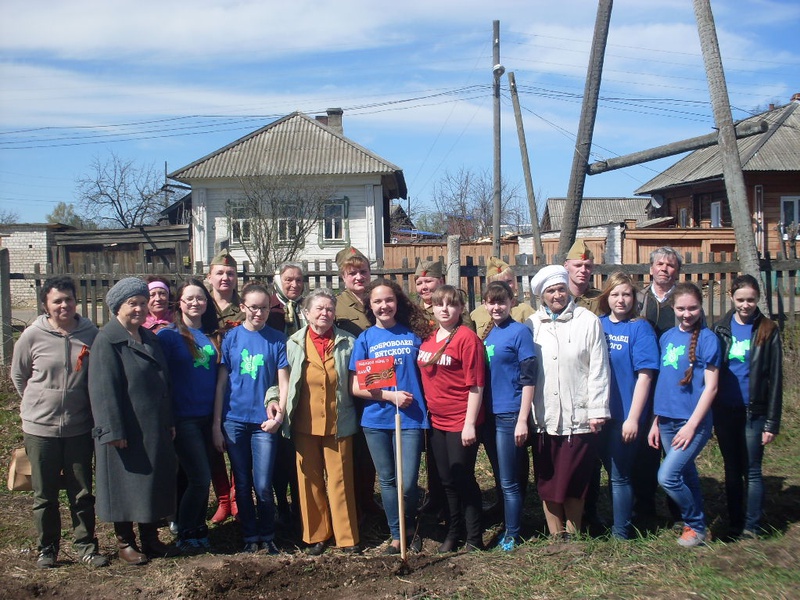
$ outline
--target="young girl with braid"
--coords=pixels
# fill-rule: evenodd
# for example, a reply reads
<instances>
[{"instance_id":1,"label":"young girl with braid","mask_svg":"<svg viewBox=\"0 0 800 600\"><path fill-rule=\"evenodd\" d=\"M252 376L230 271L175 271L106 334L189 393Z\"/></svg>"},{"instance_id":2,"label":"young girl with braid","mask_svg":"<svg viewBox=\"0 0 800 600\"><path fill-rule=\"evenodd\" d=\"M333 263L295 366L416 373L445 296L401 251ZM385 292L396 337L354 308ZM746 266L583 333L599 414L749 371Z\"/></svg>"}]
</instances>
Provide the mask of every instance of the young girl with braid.
<instances>
[{"instance_id":1,"label":"young girl with braid","mask_svg":"<svg viewBox=\"0 0 800 600\"><path fill-rule=\"evenodd\" d=\"M475 477L478 430L484 419L482 396L485 379L485 362L482 342L470 328L462 325L462 314L466 306L461 293L454 286L442 285L434 291L431 298L432 308L438 327L421 345L417 360L432 426L431 443L438 473L443 484L448 509L446 538L439 548L440 553L452 552L457 548L465 530L467 550L482 549L481 492Z\"/></svg>"},{"instance_id":2,"label":"young girl with braid","mask_svg":"<svg viewBox=\"0 0 800 600\"><path fill-rule=\"evenodd\" d=\"M702 294L693 283L679 283L672 294L672 303L678 325L664 333L660 340L661 351L660 368L654 396L654 412L656 416L648 437L649 445L655 448L663 447L666 453L658 473L659 483L680 509L685 526L677 544L686 547L700 546L708 539L700 483L695 460L710 438L712 425L711 407L717 392L721 356L718 339L703 323Z\"/></svg>"}]
</instances>

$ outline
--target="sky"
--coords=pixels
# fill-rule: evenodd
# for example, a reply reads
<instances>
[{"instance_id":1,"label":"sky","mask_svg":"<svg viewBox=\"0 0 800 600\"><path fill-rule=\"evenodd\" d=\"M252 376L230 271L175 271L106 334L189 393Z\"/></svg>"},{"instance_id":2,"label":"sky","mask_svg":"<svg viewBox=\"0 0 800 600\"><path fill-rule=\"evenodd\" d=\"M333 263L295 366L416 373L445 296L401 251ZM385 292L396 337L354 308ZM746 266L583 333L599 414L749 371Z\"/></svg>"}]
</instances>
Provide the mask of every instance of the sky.
<instances>
[{"instance_id":1,"label":"sky","mask_svg":"<svg viewBox=\"0 0 800 600\"><path fill-rule=\"evenodd\" d=\"M343 108L344 135L403 169L413 210L428 210L438 180L463 168L490 174L493 164L492 77L492 20L500 20L500 62L516 76L537 201L566 195L597 7L591 0L409 0L393 5L375 0L237 0L36 0L0 0L0 211L16 212L20 222L42 222L58 202L76 203L76 179L91 173L92 161L114 154L142 165L175 170L295 110L317 116L330 106ZM714 123L691 0L617 0L613 7L593 144L593 161L713 132ZM711 0L735 121L788 101L800 88L800 4L795 0ZM587 178L584 196L626 196L678 159L672 158ZM502 169L504 179L524 190L520 154L507 77L502 78Z\"/></svg>"}]
</instances>

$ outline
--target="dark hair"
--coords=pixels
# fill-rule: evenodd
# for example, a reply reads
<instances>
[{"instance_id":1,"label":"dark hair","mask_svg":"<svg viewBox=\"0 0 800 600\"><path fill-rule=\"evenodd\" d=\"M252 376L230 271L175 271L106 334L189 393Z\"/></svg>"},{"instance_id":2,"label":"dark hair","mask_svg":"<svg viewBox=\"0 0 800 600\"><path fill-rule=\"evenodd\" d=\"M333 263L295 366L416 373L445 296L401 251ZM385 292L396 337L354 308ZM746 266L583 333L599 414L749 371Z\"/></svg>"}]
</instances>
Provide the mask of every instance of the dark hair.
<instances>
[{"instance_id":1,"label":"dark hair","mask_svg":"<svg viewBox=\"0 0 800 600\"><path fill-rule=\"evenodd\" d=\"M45 280L39 294L39 299L43 306L46 304L47 296L52 289L62 292L71 292L73 297L77 298L76 288L74 280L70 277L64 275L51 277Z\"/></svg>"},{"instance_id":2,"label":"dark hair","mask_svg":"<svg viewBox=\"0 0 800 600\"><path fill-rule=\"evenodd\" d=\"M244 302L244 300L248 294L256 292L260 292L264 294L269 298L270 296L269 292L266 287L262 282L253 280L249 282L244 285L240 294L241 302Z\"/></svg>"},{"instance_id":3,"label":"dark hair","mask_svg":"<svg viewBox=\"0 0 800 600\"><path fill-rule=\"evenodd\" d=\"M203 291L207 302L206 309L201 318L201 325L200 330L210 338L217 351L217 360L219 360L219 349L218 340L215 334L218 327L218 321L214 307L213 298L204 285L200 280L193 278L188 278L177 289L173 321L178 331L184 340L189 351L193 358L199 358L200 354L192 334L186 325L183 320L183 309L181 303L181 298L183 293L186 288L191 286L198 287Z\"/></svg>"},{"instance_id":4,"label":"dark hair","mask_svg":"<svg viewBox=\"0 0 800 600\"><path fill-rule=\"evenodd\" d=\"M732 281L730 292L731 296L740 289L748 287L754 289L758 296L760 297L760 286L758 280L754 277L748 274L741 274Z\"/></svg>"},{"instance_id":5,"label":"dark hair","mask_svg":"<svg viewBox=\"0 0 800 600\"><path fill-rule=\"evenodd\" d=\"M487 285L482 297L484 302L494 302L504 300L506 300L510 303L514 303L515 295L508 283L504 281L493 281Z\"/></svg>"},{"instance_id":6,"label":"dark hair","mask_svg":"<svg viewBox=\"0 0 800 600\"><path fill-rule=\"evenodd\" d=\"M632 307L627 316L631 321L639 316L639 311L637 299L637 295L639 291L638 287L631 276L620 271L616 271L610 275L601 294L598 298L598 308L601 314L607 315L612 312L608 300L610 295L614 288L621 285L629 285L632 291L634 301Z\"/></svg>"},{"instance_id":7,"label":"dark hair","mask_svg":"<svg viewBox=\"0 0 800 600\"><path fill-rule=\"evenodd\" d=\"M694 364L696 360L696 349L700 331L703 327L703 320L701 315L693 325L688 357L689 363L688 367L679 383L680 386L688 386L692 379ZM676 285L670 299L672 306L679 296L688 295L694 296L701 306L701 312L703 299L701 290L695 284L688 282L681 282Z\"/></svg>"},{"instance_id":8,"label":"dark hair","mask_svg":"<svg viewBox=\"0 0 800 600\"><path fill-rule=\"evenodd\" d=\"M386 279L375 279L368 284L365 291L365 310L367 318L373 326L376 322L376 318L371 308L369 300L372 292L379 287L389 287L393 292L397 302L397 308L395 316L395 320L409 328L422 339L426 339L435 329L426 315L418 305L414 304L401 288L395 281Z\"/></svg>"}]
</instances>

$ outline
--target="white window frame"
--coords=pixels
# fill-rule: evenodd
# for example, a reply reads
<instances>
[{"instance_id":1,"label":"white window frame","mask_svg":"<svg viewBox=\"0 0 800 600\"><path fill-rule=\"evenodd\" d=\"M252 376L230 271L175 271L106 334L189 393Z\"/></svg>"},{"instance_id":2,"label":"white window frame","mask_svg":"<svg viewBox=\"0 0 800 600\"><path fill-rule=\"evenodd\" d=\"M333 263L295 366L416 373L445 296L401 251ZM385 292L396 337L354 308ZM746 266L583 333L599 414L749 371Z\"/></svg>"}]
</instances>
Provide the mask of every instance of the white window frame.
<instances>
[{"instance_id":1,"label":"white window frame","mask_svg":"<svg viewBox=\"0 0 800 600\"><path fill-rule=\"evenodd\" d=\"M298 228L296 215L292 216L283 216L277 218L278 241L281 243L286 243L291 242L298 237ZM284 208L291 212L295 207L289 206Z\"/></svg>"},{"instance_id":2,"label":"white window frame","mask_svg":"<svg viewBox=\"0 0 800 600\"><path fill-rule=\"evenodd\" d=\"M229 228L229 236L232 243L241 244L252 241L251 228L251 219L247 217L247 210L243 203L232 201L230 205ZM240 234L241 235L237 235L237 229Z\"/></svg>"},{"instance_id":3,"label":"white window frame","mask_svg":"<svg viewBox=\"0 0 800 600\"><path fill-rule=\"evenodd\" d=\"M780 199L781 221L781 233L784 240L788 240L788 236L786 233L786 226L793 222L797 224L800 223L800 196L782 196ZM792 207L793 215L786 215L786 206L791 203ZM796 239L800 239L800 235L798 235Z\"/></svg>"},{"instance_id":4,"label":"white window frame","mask_svg":"<svg viewBox=\"0 0 800 600\"><path fill-rule=\"evenodd\" d=\"M711 218L711 228L718 228L722 227L722 201L715 201L710 204Z\"/></svg>"},{"instance_id":5,"label":"white window frame","mask_svg":"<svg viewBox=\"0 0 800 600\"><path fill-rule=\"evenodd\" d=\"M341 243L346 241L346 229L345 225L346 219L346 207L344 199L325 203L323 208L322 231L322 241L325 243ZM335 210L337 214L328 214L331 213Z\"/></svg>"}]
</instances>

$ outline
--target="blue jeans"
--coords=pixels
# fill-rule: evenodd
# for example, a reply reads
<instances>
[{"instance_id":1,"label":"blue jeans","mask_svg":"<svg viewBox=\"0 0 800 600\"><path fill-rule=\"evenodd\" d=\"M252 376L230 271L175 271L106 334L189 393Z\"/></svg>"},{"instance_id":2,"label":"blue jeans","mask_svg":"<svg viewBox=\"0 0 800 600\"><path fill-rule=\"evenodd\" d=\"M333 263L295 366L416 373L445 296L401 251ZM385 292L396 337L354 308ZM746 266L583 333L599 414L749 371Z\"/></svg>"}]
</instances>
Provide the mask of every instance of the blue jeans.
<instances>
[{"instance_id":1,"label":"blue jeans","mask_svg":"<svg viewBox=\"0 0 800 600\"><path fill-rule=\"evenodd\" d=\"M179 534L181 538L191 538L206 537L206 512L208 504L211 473L209 454L211 447L211 416L206 417L186 418L176 418L175 427L176 431L174 443L176 454L186 476L187 486L179 500L178 519Z\"/></svg>"},{"instance_id":2,"label":"blue jeans","mask_svg":"<svg viewBox=\"0 0 800 600\"><path fill-rule=\"evenodd\" d=\"M748 417L746 407L728 407L721 405L714 409L714 426L724 463L726 496L731 530L740 533L742 529L759 532L764 492L762 473L762 463L764 451L762 440L766 416ZM745 506L745 488L747 501Z\"/></svg>"},{"instance_id":3,"label":"blue jeans","mask_svg":"<svg viewBox=\"0 0 800 600\"><path fill-rule=\"evenodd\" d=\"M378 475L382 501L393 541L400 539L398 495L396 477L396 460L395 431L387 429L376 429L364 427L363 429L369 450ZM414 526L418 496L417 486L424 432L422 429L403 429L401 434L403 467L403 494L405 506L406 528L411 530Z\"/></svg>"},{"instance_id":4,"label":"blue jeans","mask_svg":"<svg viewBox=\"0 0 800 600\"><path fill-rule=\"evenodd\" d=\"M262 431L259 423L242 423L226 419L222 428L235 481L236 499L244 543L273 541L275 532L275 509L271 484L277 446L277 434L270 434ZM256 496L256 505L253 501L253 489Z\"/></svg>"},{"instance_id":5,"label":"blue jeans","mask_svg":"<svg viewBox=\"0 0 800 600\"><path fill-rule=\"evenodd\" d=\"M672 448L671 443L676 433L685 425L687 420L659 417L660 441L666 455L659 468L658 477L659 483L668 495L678 505L684 523L698 533L704 534L706 529L702 495L698 473L694 461L708 441L711 434L711 419L707 418L697 427L694 437L688 447L678 450Z\"/></svg>"},{"instance_id":6,"label":"blue jeans","mask_svg":"<svg viewBox=\"0 0 800 600\"><path fill-rule=\"evenodd\" d=\"M500 482L503 495L505 521L506 529L505 536L517 539L520 534L523 499L519 478L517 465L521 459L520 454L527 454L526 448L516 446L514 433L518 418L518 412L494 414L495 424L497 453Z\"/></svg>"},{"instance_id":7,"label":"blue jeans","mask_svg":"<svg viewBox=\"0 0 800 600\"><path fill-rule=\"evenodd\" d=\"M646 434L645 427L640 427L638 438L630 443L625 443L622 438L622 430L623 420L610 420L603 427L606 445L602 453L602 460L605 468L608 473L611 486L613 516L612 535L619 539L629 539L631 531L631 522L634 495L632 481L633 466L641 436Z\"/></svg>"}]
</instances>

